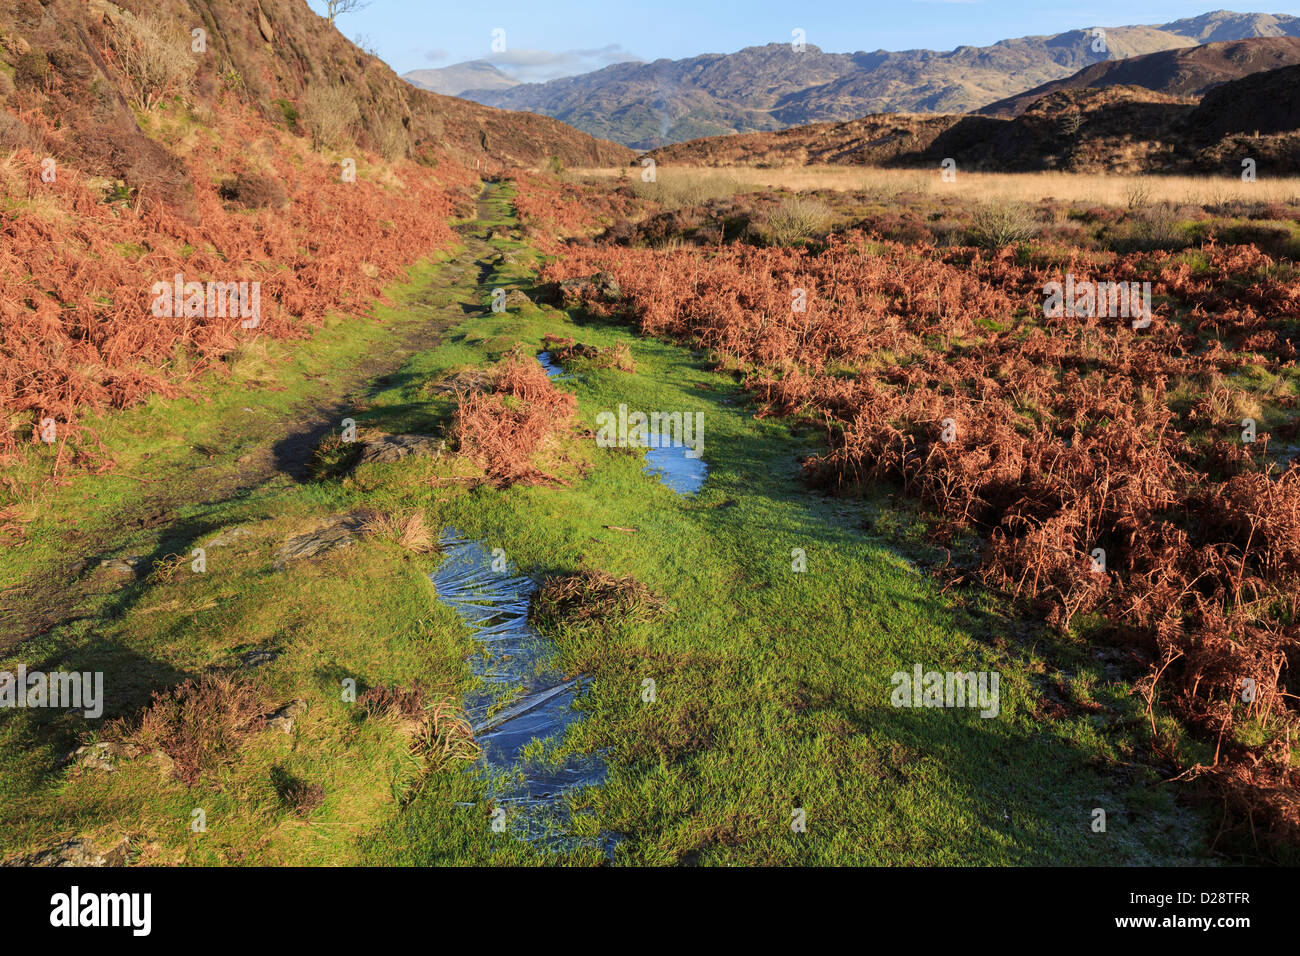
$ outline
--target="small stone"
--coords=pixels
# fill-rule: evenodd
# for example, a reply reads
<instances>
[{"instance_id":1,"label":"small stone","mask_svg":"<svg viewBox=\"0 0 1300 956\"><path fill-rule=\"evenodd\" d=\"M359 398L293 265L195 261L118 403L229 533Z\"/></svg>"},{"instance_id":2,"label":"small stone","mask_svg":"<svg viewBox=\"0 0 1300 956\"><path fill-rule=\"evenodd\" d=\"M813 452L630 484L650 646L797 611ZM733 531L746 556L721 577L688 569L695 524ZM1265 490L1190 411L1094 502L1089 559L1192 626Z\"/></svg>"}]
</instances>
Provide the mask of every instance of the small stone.
<instances>
[{"instance_id":1,"label":"small stone","mask_svg":"<svg viewBox=\"0 0 1300 956\"><path fill-rule=\"evenodd\" d=\"M290 537L274 555L273 570L282 570L289 561L317 556L326 552L353 545L358 537L368 533L367 516L360 512L352 512L325 520L315 530Z\"/></svg>"},{"instance_id":2,"label":"small stone","mask_svg":"<svg viewBox=\"0 0 1300 956\"><path fill-rule=\"evenodd\" d=\"M167 781L175 778L175 762L171 757L161 750L155 750L152 754L154 761L158 764L160 779Z\"/></svg>"},{"instance_id":3,"label":"small stone","mask_svg":"<svg viewBox=\"0 0 1300 956\"><path fill-rule=\"evenodd\" d=\"M306 701L296 700L285 705L266 718L267 727L278 729L287 734L292 732L295 717L306 709Z\"/></svg>"},{"instance_id":4,"label":"small stone","mask_svg":"<svg viewBox=\"0 0 1300 956\"><path fill-rule=\"evenodd\" d=\"M137 749L117 742L100 742L94 744L80 747L71 754L72 759L77 765L89 769L110 772L115 770L114 762L116 758L133 756Z\"/></svg>"},{"instance_id":5,"label":"small stone","mask_svg":"<svg viewBox=\"0 0 1300 956\"><path fill-rule=\"evenodd\" d=\"M470 391L479 391L487 388L491 380L491 376L482 369L466 369L444 377L425 386L428 392L440 394L459 394Z\"/></svg>"},{"instance_id":6,"label":"small stone","mask_svg":"<svg viewBox=\"0 0 1300 956\"><path fill-rule=\"evenodd\" d=\"M562 280L545 287L546 298L553 304L563 305L589 297L593 297L612 302L619 300L622 296L621 288L613 276L606 272L600 272L588 277L580 277Z\"/></svg>"},{"instance_id":7,"label":"small stone","mask_svg":"<svg viewBox=\"0 0 1300 956\"><path fill-rule=\"evenodd\" d=\"M147 560L142 556L135 555L122 558L105 559L100 562L100 566L108 569L115 574L134 577L138 575Z\"/></svg>"},{"instance_id":8,"label":"small stone","mask_svg":"<svg viewBox=\"0 0 1300 956\"><path fill-rule=\"evenodd\" d=\"M256 648L246 652L240 656L239 661L242 666L252 668L258 667L275 661L280 655L280 651L270 648Z\"/></svg>"},{"instance_id":9,"label":"small stone","mask_svg":"<svg viewBox=\"0 0 1300 956\"><path fill-rule=\"evenodd\" d=\"M205 547L209 549L216 548L226 547L243 538L252 537L252 532L246 528L241 526L237 526L224 531L208 542Z\"/></svg>"},{"instance_id":10,"label":"small stone","mask_svg":"<svg viewBox=\"0 0 1300 956\"><path fill-rule=\"evenodd\" d=\"M120 866L125 864L129 840L124 836L117 845L106 850L100 850L91 841L80 838L71 839L49 849L6 861L0 865L12 866L67 867L89 867Z\"/></svg>"}]
</instances>

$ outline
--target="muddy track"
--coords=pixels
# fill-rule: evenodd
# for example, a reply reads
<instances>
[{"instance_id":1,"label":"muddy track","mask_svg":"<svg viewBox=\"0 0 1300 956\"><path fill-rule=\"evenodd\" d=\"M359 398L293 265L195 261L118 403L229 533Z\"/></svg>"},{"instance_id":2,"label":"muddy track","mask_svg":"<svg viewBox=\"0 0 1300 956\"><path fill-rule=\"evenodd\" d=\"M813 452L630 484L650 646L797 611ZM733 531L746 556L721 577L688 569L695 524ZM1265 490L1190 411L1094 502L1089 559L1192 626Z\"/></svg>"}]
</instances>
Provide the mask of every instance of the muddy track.
<instances>
[{"instance_id":1,"label":"muddy track","mask_svg":"<svg viewBox=\"0 0 1300 956\"><path fill-rule=\"evenodd\" d=\"M21 584L0 593L0 652L77 618L79 606L95 591L88 578L102 559L118 553L124 535L173 524L177 509L219 504L273 484L305 481L314 448L356 405L356 397L400 368L411 354L437 346L448 329L483 307L478 291L492 271L498 252L487 242L493 187L486 184L478 200L477 221L456 228L464 248L442 266L429 292L462 288L463 293L428 322L393 330L390 347L370 350L361 361L332 371L321 392L293 409L287 417L250 426L239 433L238 442L254 446L231 466L207 464L202 450L194 450L194 469L211 472L200 484L203 493L196 497L193 483L146 482L125 474L109 474L104 480L138 483L140 496L113 515L112 532L92 536L69 528L68 542L81 556L57 565L36 569Z\"/></svg>"}]
</instances>

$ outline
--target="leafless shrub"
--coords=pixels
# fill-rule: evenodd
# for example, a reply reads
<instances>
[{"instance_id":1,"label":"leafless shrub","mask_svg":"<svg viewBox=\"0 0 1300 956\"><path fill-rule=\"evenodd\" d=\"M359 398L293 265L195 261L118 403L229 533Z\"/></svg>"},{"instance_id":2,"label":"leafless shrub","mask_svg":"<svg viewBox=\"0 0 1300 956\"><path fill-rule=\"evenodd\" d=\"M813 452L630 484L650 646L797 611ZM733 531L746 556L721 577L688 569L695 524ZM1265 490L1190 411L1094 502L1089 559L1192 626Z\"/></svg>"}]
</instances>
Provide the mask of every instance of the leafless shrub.
<instances>
[{"instance_id":1,"label":"leafless shrub","mask_svg":"<svg viewBox=\"0 0 1300 956\"><path fill-rule=\"evenodd\" d=\"M162 99L172 96L187 97L197 64L190 50L191 38L179 23L153 14L136 15L122 9L114 14L111 23L111 53L119 71L127 85L130 100L139 108L149 110Z\"/></svg>"},{"instance_id":2,"label":"leafless shrub","mask_svg":"<svg viewBox=\"0 0 1300 956\"><path fill-rule=\"evenodd\" d=\"M326 8L328 22L333 25L338 15L357 12L369 6L367 0L327 0Z\"/></svg>"},{"instance_id":3,"label":"leafless shrub","mask_svg":"<svg viewBox=\"0 0 1300 956\"><path fill-rule=\"evenodd\" d=\"M314 148L341 146L361 115L354 94L344 86L318 82L309 86L303 94L301 102L301 112L312 135Z\"/></svg>"},{"instance_id":4,"label":"leafless shrub","mask_svg":"<svg viewBox=\"0 0 1300 956\"><path fill-rule=\"evenodd\" d=\"M250 682L206 675L198 681L188 680L172 691L157 693L130 739L147 750L160 750L174 761L176 777L186 784L194 784L200 776L230 762L245 738L264 727L268 702L260 688Z\"/></svg>"},{"instance_id":5,"label":"leafless shrub","mask_svg":"<svg viewBox=\"0 0 1300 956\"><path fill-rule=\"evenodd\" d=\"M384 158L390 161L406 158L409 152L410 142L406 129L399 118L388 116L376 117L371 127L370 132L374 147Z\"/></svg>"},{"instance_id":6,"label":"leafless shrub","mask_svg":"<svg viewBox=\"0 0 1300 956\"><path fill-rule=\"evenodd\" d=\"M1151 184L1146 179L1138 179L1126 186L1124 194L1127 208L1133 210L1144 208L1149 204L1152 194Z\"/></svg>"}]
</instances>

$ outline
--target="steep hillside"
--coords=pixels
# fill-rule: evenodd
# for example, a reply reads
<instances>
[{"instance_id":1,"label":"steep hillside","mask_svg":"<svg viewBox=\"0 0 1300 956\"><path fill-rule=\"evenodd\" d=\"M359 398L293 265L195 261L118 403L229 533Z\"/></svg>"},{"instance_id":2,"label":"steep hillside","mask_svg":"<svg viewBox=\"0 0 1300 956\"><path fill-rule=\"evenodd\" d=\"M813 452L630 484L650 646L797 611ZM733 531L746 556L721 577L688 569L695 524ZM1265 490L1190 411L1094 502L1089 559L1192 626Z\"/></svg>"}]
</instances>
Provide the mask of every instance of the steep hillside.
<instances>
[{"instance_id":1,"label":"steep hillside","mask_svg":"<svg viewBox=\"0 0 1300 956\"><path fill-rule=\"evenodd\" d=\"M1043 85L1009 98L995 102L976 111L982 115L1009 117L1019 115L1043 96L1064 89L1101 88L1119 85L1132 85L1175 96L1200 96L1213 87L1252 74L1300 63L1300 38L1287 36L1205 44L1197 47L1156 52L1123 60L1109 61L1092 65L1067 78Z\"/></svg>"},{"instance_id":2,"label":"steep hillside","mask_svg":"<svg viewBox=\"0 0 1300 956\"><path fill-rule=\"evenodd\" d=\"M573 164L625 163L632 154L541 116L521 116L413 89L379 60L360 51L299 0L133 0L122 7L102 0L19 0L0 11L0 175L6 211L0 222L0 337L0 457L31 441L58 443L60 459L84 408L128 405L154 392L172 393L223 356L260 336L297 337L331 311L357 315L409 264L452 244L451 216L471 209L481 173L537 164L552 156ZM240 314L211 290L243 285Z\"/></svg>"},{"instance_id":3,"label":"steep hillside","mask_svg":"<svg viewBox=\"0 0 1300 956\"><path fill-rule=\"evenodd\" d=\"M1051 81L1062 79L1096 63L1215 41L1264 36L1300 36L1300 17L1219 12L1162 25L1105 28L1105 49L1093 50L1098 38L1089 29L1005 40L987 47L964 46L947 52L925 50L825 53L813 44L798 52L787 42L748 48L729 55L710 54L683 60L616 64L599 71L540 84L522 84L506 90L469 90L462 95L479 102L554 116L590 133L643 149L726 133L770 131L817 122L836 122L884 112L966 112Z\"/></svg>"},{"instance_id":4,"label":"steep hillside","mask_svg":"<svg viewBox=\"0 0 1300 956\"><path fill-rule=\"evenodd\" d=\"M1229 134L1270 134L1285 133L1300 128L1300 64L1250 76L1215 89L1206 94L1189 123L1201 143L1208 143Z\"/></svg>"},{"instance_id":5,"label":"steep hillside","mask_svg":"<svg viewBox=\"0 0 1300 956\"><path fill-rule=\"evenodd\" d=\"M569 164L619 161L627 152L541 116L516 116L465 101L414 90L380 60L359 50L301 0L131 0L120 7L104 0L48 0L19 0L0 15L13 82L29 94L42 93L41 111L72 128L88 159L111 162L111 157L93 154L106 148L103 141L122 137L143 148L125 95L109 96L104 83L116 88L112 37L133 14L153 14L183 34L206 29L206 53L190 54L195 93L201 102L217 98L238 102L262 120L297 133L308 89L344 88L355 110L355 129L360 146L398 151L416 158L440 148L462 163L491 162L500 165L534 165L555 154ZM167 43L170 37L156 37L150 43Z\"/></svg>"}]
</instances>

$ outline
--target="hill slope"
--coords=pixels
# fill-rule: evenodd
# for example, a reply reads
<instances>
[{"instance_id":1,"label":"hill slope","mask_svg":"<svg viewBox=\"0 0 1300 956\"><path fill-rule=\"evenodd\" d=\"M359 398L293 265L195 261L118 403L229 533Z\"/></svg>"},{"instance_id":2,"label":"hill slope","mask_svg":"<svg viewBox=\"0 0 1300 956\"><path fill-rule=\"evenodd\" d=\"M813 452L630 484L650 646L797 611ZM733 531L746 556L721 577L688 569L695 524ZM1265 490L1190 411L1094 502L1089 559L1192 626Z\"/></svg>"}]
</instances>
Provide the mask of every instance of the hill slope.
<instances>
[{"instance_id":1,"label":"hill slope","mask_svg":"<svg viewBox=\"0 0 1300 956\"><path fill-rule=\"evenodd\" d=\"M1200 96L1213 87L1255 73L1300 63L1300 37L1286 36L1211 43L1195 47L1157 52L1122 60L1108 61L1092 65L1067 78L1051 82L1012 97L995 102L976 111L982 115L1009 117L1018 115L1043 96L1064 89L1101 88L1118 85L1133 85L1176 96Z\"/></svg>"},{"instance_id":2,"label":"hill slope","mask_svg":"<svg viewBox=\"0 0 1300 956\"><path fill-rule=\"evenodd\" d=\"M405 266L453 244L450 220L477 192L480 172L539 163L553 155L572 165L626 163L631 151L587 136L548 117L514 114L414 89L380 61L356 48L299 0L134 0L121 6L101 0L19 0L0 9L0 183L7 200L0 226L0 408L0 459L49 431L63 450L85 408L129 405L154 392L173 393L196 374L258 336L299 337L331 312L360 315ZM193 282L257 288L258 315L239 314L177 288L175 304L159 304L157 286Z\"/></svg>"},{"instance_id":3,"label":"hill slope","mask_svg":"<svg viewBox=\"0 0 1300 956\"><path fill-rule=\"evenodd\" d=\"M959 168L998 171L1068 170L1086 172L1190 172L1239 173L1242 157L1254 158L1262 175L1300 173L1300 64L1248 75L1212 88L1198 105L1195 97L1179 97L1132 85L1057 90L1043 95L1017 116L878 114L847 122L811 124L778 132L707 138L660 148L650 153L659 164L718 166L763 164L920 166L936 168L945 157L955 159Z\"/></svg>"},{"instance_id":4,"label":"hill slope","mask_svg":"<svg viewBox=\"0 0 1300 956\"><path fill-rule=\"evenodd\" d=\"M747 48L729 55L710 54L687 59L618 64L584 75L496 91L470 90L463 95L479 102L556 117L594 135L644 149L710 135L774 130L821 121L843 121L878 112L965 112L1074 73L1097 62L1216 41L1265 36L1300 36L1300 18L1283 15L1239 14L1221 11L1162 25L1106 28L1104 52L1093 51L1095 37L1087 30L1005 40L987 47L964 46L948 52L924 50L826 53L811 44L799 53L787 42Z\"/></svg>"}]
</instances>

